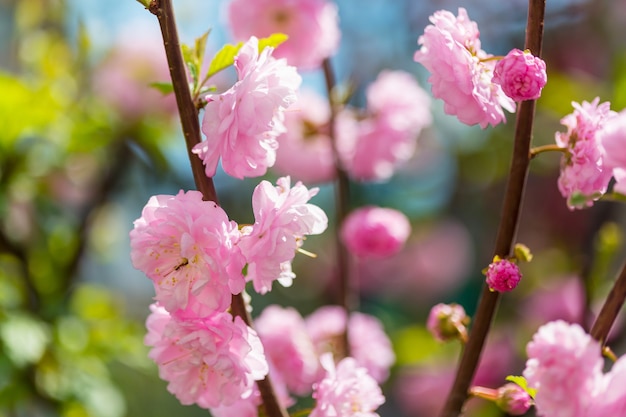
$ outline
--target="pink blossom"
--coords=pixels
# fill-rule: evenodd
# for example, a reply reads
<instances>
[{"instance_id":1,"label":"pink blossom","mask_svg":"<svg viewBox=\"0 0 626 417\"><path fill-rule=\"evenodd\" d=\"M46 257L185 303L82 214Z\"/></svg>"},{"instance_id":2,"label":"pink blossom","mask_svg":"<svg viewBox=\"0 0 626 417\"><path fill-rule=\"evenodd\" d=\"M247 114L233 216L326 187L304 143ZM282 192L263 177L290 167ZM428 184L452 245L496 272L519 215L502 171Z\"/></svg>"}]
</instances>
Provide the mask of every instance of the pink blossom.
<instances>
[{"instance_id":1,"label":"pink blossom","mask_svg":"<svg viewBox=\"0 0 626 417\"><path fill-rule=\"evenodd\" d=\"M533 403L532 399L528 393L518 385L513 383L508 383L497 389L497 398L496 403L499 407L501 409L508 414L514 416L524 415L529 409Z\"/></svg>"},{"instance_id":2,"label":"pink blossom","mask_svg":"<svg viewBox=\"0 0 626 417\"><path fill-rule=\"evenodd\" d=\"M286 132L278 137L279 147L277 151L275 164L273 168L276 172L293 177L306 183L316 183L332 181L336 174L332 144L329 134L329 127L330 109L327 99L311 91L301 91L296 102L285 113L285 122Z\"/></svg>"},{"instance_id":3,"label":"pink blossom","mask_svg":"<svg viewBox=\"0 0 626 417\"><path fill-rule=\"evenodd\" d=\"M419 37L418 42L421 47L415 54L414 59L425 67L431 74L428 80L431 84L433 96L444 100L444 110L447 114L456 115L461 122L470 125L478 124L483 128L490 124L494 126L505 120L503 108L512 113L515 109L514 102L504 94L500 86L491 82L493 74L494 63L487 59L493 57L481 49L478 29L476 23L470 20L464 8L459 8L457 17L448 11L440 10L430 17L431 24L426 27L423 35Z\"/></svg>"},{"instance_id":4,"label":"pink blossom","mask_svg":"<svg viewBox=\"0 0 626 417\"><path fill-rule=\"evenodd\" d=\"M216 407L232 404L252 392L254 381L263 379L268 372L268 366L263 353L263 347L256 333L251 329L238 317L233 318L228 312L217 312L210 316L201 318L193 318L188 317L183 320L171 315L159 305L153 304L146 323L148 330L145 340L145 344L152 347L148 356L159 366L159 376L168 382L168 391L175 395L183 405L196 404L203 408Z\"/></svg>"},{"instance_id":5,"label":"pink blossom","mask_svg":"<svg viewBox=\"0 0 626 417\"><path fill-rule=\"evenodd\" d=\"M507 292L516 288L522 277L522 275L517 264L511 260L498 258L498 259L491 263L486 270L486 282L491 290L499 292Z\"/></svg>"},{"instance_id":6,"label":"pink blossom","mask_svg":"<svg viewBox=\"0 0 626 417\"><path fill-rule=\"evenodd\" d=\"M554 417L586 417L593 397L597 391L601 381L603 361L601 357L600 344L594 340L577 324L569 324L562 321L554 321L540 327L526 347L528 358L523 375L527 380L530 388L536 389L535 404L539 416Z\"/></svg>"},{"instance_id":7,"label":"pink blossom","mask_svg":"<svg viewBox=\"0 0 626 417\"><path fill-rule=\"evenodd\" d=\"M290 36L287 40L276 49L276 57L286 58L289 64L306 69L314 69L320 66L323 59L330 57L338 49L340 37L337 8L333 2L322 0L256 0L252 2L245 0L234 0L228 5L227 14L230 26L236 39L243 40L253 35L264 37L279 32Z\"/></svg>"},{"instance_id":8,"label":"pink blossom","mask_svg":"<svg viewBox=\"0 0 626 417\"><path fill-rule=\"evenodd\" d=\"M513 49L502 59L498 61L494 69L493 82L501 86L504 93L515 101L535 100L540 97L541 92L547 81L546 67L545 63L542 59L531 54L529 50L523 51L517 49Z\"/></svg>"},{"instance_id":9,"label":"pink blossom","mask_svg":"<svg viewBox=\"0 0 626 417\"><path fill-rule=\"evenodd\" d=\"M604 375L600 391L594 398L593 404L590 408L593 414L587 417L600 416L622 416L626 415L626 356L622 356L614 363L610 371Z\"/></svg>"},{"instance_id":10,"label":"pink blossom","mask_svg":"<svg viewBox=\"0 0 626 417\"><path fill-rule=\"evenodd\" d=\"M344 162L350 176L356 179L368 181L390 179L398 165L410 159L414 155L417 139L421 130L432 122L432 116L430 110L430 98L411 75L403 71L381 71L377 79L367 88L367 109L370 115L358 124L358 137L349 155Z\"/></svg>"},{"instance_id":11,"label":"pink blossom","mask_svg":"<svg viewBox=\"0 0 626 417\"><path fill-rule=\"evenodd\" d=\"M611 169L616 182L613 190L622 194L626 194L626 110L624 110L613 117L606 121L599 133L599 139L604 151L604 163L607 168Z\"/></svg>"},{"instance_id":12,"label":"pink blossom","mask_svg":"<svg viewBox=\"0 0 626 417\"><path fill-rule=\"evenodd\" d=\"M385 257L390 256L400 251L404 245L411 232L410 222L404 214L394 209L371 206L365 206L355 210L348 215L341 227L340 236L342 241L350 252L358 257Z\"/></svg>"},{"instance_id":13,"label":"pink blossom","mask_svg":"<svg viewBox=\"0 0 626 417\"><path fill-rule=\"evenodd\" d=\"M379 382L385 381L389 374L389 369L395 361L395 356L390 342L380 321L374 317L363 313L354 312L350 316L348 323L348 339L351 356L355 358L360 366L365 367L370 375ZM328 305L320 308L306 318L307 329L319 355L327 352L338 353L343 333L346 327L346 312L342 307Z\"/></svg>"},{"instance_id":14,"label":"pink blossom","mask_svg":"<svg viewBox=\"0 0 626 417\"><path fill-rule=\"evenodd\" d=\"M284 132L284 110L296 100L296 92L302 80L294 68L287 65L284 60L277 60L272 57L273 48L267 46L259 55L257 38L251 37L242 47L234 60L239 80L227 91L218 95L210 95L206 97L207 101L202 122L202 131L206 136L206 140L196 145L193 150L204 162L206 175L210 177L215 174L219 158L221 157L224 171L231 176L238 178L259 176L264 174L268 168L274 164L277 145L276 137Z\"/></svg>"},{"instance_id":15,"label":"pink blossom","mask_svg":"<svg viewBox=\"0 0 626 417\"><path fill-rule=\"evenodd\" d=\"M255 219L254 225L243 228L244 234L239 244L248 264L246 280L253 282L256 291L263 294L271 289L273 281L283 277L281 284L290 285L293 275L290 264L295 255L296 250L301 244L304 235L320 234L327 228L328 220L322 209L307 202L318 193L317 187L309 190L300 182L291 187L289 176L278 178L276 187L267 181L263 181L254 189L252 202Z\"/></svg>"},{"instance_id":16,"label":"pink blossom","mask_svg":"<svg viewBox=\"0 0 626 417\"><path fill-rule=\"evenodd\" d=\"M431 334L439 341L446 341L460 338L465 341L467 337L467 332L466 325L469 324L469 318L461 305L455 303L447 304L439 303L431 308L426 325Z\"/></svg>"},{"instance_id":17,"label":"pink blossom","mask_svg":"<svg viewBox=\"0 0 626 417\"><path fill-rule=\"evenodd\" d=\"M246 262L237 246L240 236L237 224L229 220L227 214L214 202L202 200L202 195L199 191L179 192L176 196L160 195L151 197L142 212L142 216L134 222L134 229L130 232L131 256L134 267L144 272L154 283L156 291L156 299L170 312L187 308L190 303L196 308L206 307L210 309L225 310L230 303L231 295L241 293L246 283L241 271Z\"/></svg>"},{"instance_id":18,"label":"pink blossom","mask_svg":"<svg viewBox=\"0 0 626 417\"><path fill-rule=\"evenodd\" d=\"M561 161L561 171L558 181L558 186L561 193L567 200L567 204L570 210L591 206L606 191L612 172L604 166L604 153L599 141L598 134L608 119L614 117L615 113L610 110L610 103L606 102L599 104L599 98L595 98L591 103L585 101L581 104L573 102L574 112L564 117L560 122L567 127L567 132L556 132L555 137L556 143L567 150Z\"/></svg>"},{"instance_id":19,"label":"pink blossom","mask_svg":"<svg viewBox=\"0 0 626 417\"><path fill-rule=\"evenodd\" d=\"M260 338L263 343L268 360L272 363L274 369L280 374L290 391L300 395L308 394L318 375L319 365L317 354L315 348L306 328L304 320L300 314L293 308L285 308L275 305L270 305L264 309L262 313L255 321L255 325Z\"/></svg>"},{"instance_id":20,"label":"pink blossom","mask_svg":"<svg viewBox=\"0 0 626 417\"><path fill-rule=\"evenodd\" d=\"M316 405L309 417L375 417L379 416L374 411L384 403L385 399L380 388L374 379L368 374L366 369L359 366L356 360L350 357L344 358L335 366L332 354L328 353L322 356L320 360L322 365L326 371L326 376L314 388L313 397L316 401Z\"/></svg>"}]
</instances>

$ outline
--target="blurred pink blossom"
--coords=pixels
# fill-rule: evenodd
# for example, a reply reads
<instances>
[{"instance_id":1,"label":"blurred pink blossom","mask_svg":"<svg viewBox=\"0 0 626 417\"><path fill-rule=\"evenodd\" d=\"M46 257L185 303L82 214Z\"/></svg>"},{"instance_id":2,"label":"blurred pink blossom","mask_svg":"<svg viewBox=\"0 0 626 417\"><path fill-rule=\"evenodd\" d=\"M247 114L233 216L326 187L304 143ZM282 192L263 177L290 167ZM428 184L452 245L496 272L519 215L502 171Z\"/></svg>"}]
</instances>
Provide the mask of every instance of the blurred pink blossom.
<instances>
[{"instance_id":1,"label":"blurred pink blossom","mask_svg":"<svg viewBox=\"0 0 626 417\"><path fill-rule=\"evenodd\" d=\"M256 0L252 2L245 0L232 0L228 5L227 12L228 20L234 36L238 40L243 40L253 35L261 37L265 37L275 33L284 33L290 37L276 49L275 56L281 58L286 58L289 64L304 69L314 69L320 66L323 59L327 58L334 54L339 46L340 35L337 7L334 2L323 0Z\"/></svg>"},{"instance_id":2,"label":"blurred pink blossom","mask_svg":"<svg viewBox=\"0 0 626 417\"><path fill-rule=\"evenodd\" d=\"M611 111L609 102L600 103L598 96L590 103L585 101L581 104L573 102L574 112L561 119L561 124L567 127L567 132L556 132L555 137L557 145L567 150L561 161L561 170L558 182L558 186L561 193L567 200L568 209L573 210L591 206L601 195L605 193L612 175L612 171L604 166L604 153L600 143L598 134L608 120L615 116L615 112Z\"/></svg>"},{"instance_id":3,"label":"blurred pink blossom","mask_svg":"<svg viewBox=\"0 0 626 417\"><path fill-rule=\"evenodd\" d=\"M255 327L264 346L266 355L275 370L280 374L290 391L299 395L308 394L317 378L319 369L319 360L313 342L308 334L304 319L294 308L285 308L275 305L270 305L264 309L260 316L255 321Z\"/></svg>"},{"instance_id":4,"label":"blurred pink blossom","mask_svg":"<svg viewBox=\"0 0 626 417\"><path fill-rule=\"evenodd\" d=\"M159 367L159 376L168 382L168 391L175 395L183 405L196 404L203 408L215 407L232 404L252 392L254 381L263 379L268 372L268 367L263 351L263 347L256 333L245 324L239 316L234 318L227 312L217 312L207 317L181 320L171 315L161 306L153 304L147 322L148 333L145 338L146 345L151 346L149 356Z\"/></svg>"},{"instance_id":5,"label":"blurred pink blossom","mask_svg":"<svg viewBox=\"0 0 626 417\"><path fill-rule=\"evenodd\" d=\"M348 322L348 329L349 349L352 357L356 359L359 365L367 368L369 374L379 382L385 381L389 374L389 369L395 361L395 355L392 349L391 343L380 321L374 317L363 313L355 312L350 315ZM346 327L346 312L342 307L328 305L319 308L305 319L307 329L319 355L327 352L338 353L338 347Z\"/></svg>"},{"instance_id":6,"label":"blurred pink blossom","mask_svg":"<svg viewBox=\"0 0 626 417\"><path fill-rule=\"evenodd\" d=\"M131 257L134 267L142 271L154 282L157 300L170 312L187 308L190 303L194 309L199 306L204 306L210 309L225 310L230 304L232 294L239 294L245 286L245 280L241 272L245 264L245 259L236 245L241 236L236 222L229 220L227 214L212 201L203 201L201 192L196 191L180 192L176 195L159 195L151 197L142 212L142 216L134 222L134 228L130 233Z\"/></svg>"},{"instance_id":7,"label":"blurred pink blossom","mask_svg":"<svg viewBox=\"0 0 626 417\"><path fill-rule=\"evenodd\" d=\"M514 416L524 415L530 408L533 404L533 401L529 394L522 388L518 385L514 383L508 383L498 388L497 393L498 397L496 403L500 408L508 414Z\"/></svg>"},{"instance_id":8,"label":"blurred pink blossom","mask_svg":"<svg viewBox=\"0 0 626 417\"><path fill-rule=\"evenodd\" d=\"M589 336L578 324L569 324L563 321L554 321L541 326L526 347L528 358L523 374L527 380L529 387L536 389L535 404L539 416L554 417L586 417L591 409L593 399L600 387L603 363L600 344Z\"/></svg>"},{"instance_id":9,"label":"blurred pink blossom","mask_svg":"<svg viewBox=\"0 0 626 417\"><path fill-rule=\"evenodd\" d=\"M210 95L206 97L207 101L202 122L202 132L206 135L206 140L196 145L192 150L203 160L206 175L211 177L215 174L218 162L221 156L224 171L231 176L238 178L262 176L274 163L277 144L276 137L286 130L283 124L284 112L296 99L296 90L300 87L301 79L294 67L288 66L284 60L277 60L272 57L273 48L267 46L260 54L258 50L258 39L252 36L241 48L234 61L239 80L227 91L218 95Z\"/></svg>"},{"instance_id":10,"label":"blurred pink blossom","mask_svg":"<svg viewBox=\"0 0 626 417\"><path fill-rule=\"evenodd\" d=\"M590 407L593 416L622 416L626 415L626 355L619 358L613 365L611 369L603 378L600 391L594 399L594 404Z\"/></svg>"},{"instance_id":11,"label":"blurred pink blossom","mask_svg":"<svg viewBox=\"0 0 626 417\"><path fill-rule=\"evenodd\" d=\"M547 279L546 285L543 285L525 297L522 305L521 312L522 316L527 323L536 327L544 323L557 320L562 320L571 323L581 323L583 318L584 306L584 290L581 279L577 277Z\"/></svg>"},{"instance_id":12,"label":"blurred pink blossom","mask_svg":"<svg viewBox=\"0 0 626 417\"><path fill-rule=\"evenodd\" d=\"M626 194L626 110L622 110L620 113L606 121L603 127L599 133L600 142L605 151L604 156L604 163L606 167L611 169L616 180L616 184L614 186L614 190L622 194Z\"/></svg>"},{"instance_id":13,"label":"blurred pink blossom","mask_svg":"<svg viewBox=\"0 0 626 417\"><path fill-rule=\"evenodd\" d=\"M378 258L390 256L400 251L404 245L411 232L411 226L407 217L401 212L395 209L372 206L365 206L352 211L346 218L341 227L340 236L348 251L359 258L374 257Z\"/></svg>"},{"instance_id":14,"label":"blurred pink blossom","mask_svg":"<svg viewBox=\"0 0 626 417\"><path fill-rule=\"evenodd\" d=\"M316 405L309 417L379 417L374 411L386 401L376 381L370 376L365 368L361 367L355 359L351 357L344 358L335 366L332 353L325 353L320 360L322 365L326 372L325 376L314 388L313 397L316 401Z\"/></svg>"},{"instance_id":15,"label":"blurred pink blossom","mask_svg":"<svg viewBox=\"0 0 626 417\"><path fill-rule=\"evenodd\" d=\"M427 319L426 326L435 339L442 342L450 340L459 339L466 341L467 337L467 331L466 327L469 323L469 318L466 313L464 307L455 303L447 304L439 303L431 308Z\"/></svg>"},{"instance_id":16,"label":"blurred pink blossom","mask_svg":"<svg viewBox=\"0 0 626 417\"><path fill-rule=\"evenodd\" d=\"M252 226L247 226L242 229L243 235L238 245L245 257L248 265L246 280L252 281L256 291L263 294L271 290L273 281L278 280L284 285L290 285L293 275L290 264L305 235L320 234L326 229L328 222L327 216L321 208L307 202L319 192L317 188L309 189L300 182L291 187L290 176L278 178L276 187L267 181L262 181L254 190L252 200L255 222Z\"/></svg>"},{"instance_id":17,"label":"blurred pink blossom","mask_svg":"<svg viewBox=\"0 0 626 417\"><path fill-rule=\"evenodd\" d=\"M500 85L507 96L517 102L527 100L535 100L540 97L541 92L547 81L546 66L544 61L540 58L533 55L528 50L524 51L517 49L513 49L502 59L498 61L494 69L493 82Z\"/></svg>"},{"instance_id":18,"label":"blurred pink blossom","mask_svg":"<svg viewBox=\"0 0 626 417\"><path fill-rule=\"evenodd\" d=\"M500 86L492 82L494 63L488 60L492 56L481 49L478 27L475 22L470 20L464 8L459 8L457 17L448 11L442 10L436 12L429 18L432 24L426 27L423 35L419 37L418 44L422 47L415 53L414 60L422 64L431 74L428 80L431 84L433 96L444 101L445 114L456 115L461 122L470 125L479 124L483 129L490 124L494 126L505 121L503 108L511 112L515 111L514 102L504 94Z\"/></svg>"}]
</instances>

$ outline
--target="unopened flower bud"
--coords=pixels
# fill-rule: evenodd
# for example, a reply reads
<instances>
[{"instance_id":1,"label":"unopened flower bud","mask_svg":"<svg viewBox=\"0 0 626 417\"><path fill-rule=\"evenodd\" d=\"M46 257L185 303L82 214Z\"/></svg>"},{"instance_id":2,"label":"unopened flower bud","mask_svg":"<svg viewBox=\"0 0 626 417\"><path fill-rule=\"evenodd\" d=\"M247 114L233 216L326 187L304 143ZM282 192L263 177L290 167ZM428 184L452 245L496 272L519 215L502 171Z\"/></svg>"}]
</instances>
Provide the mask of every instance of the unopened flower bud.
<instances>
[{"instance_id":1,"label":"unopened flower bud","mask_svg":"<svg viewBox=\"0 0 626 417\"><path fill-rule=\"evenodd\" d=\"M466 327L470 320L462 306L454 303L446 304L440 303L431 308L427 321L427 328L436 339L443 342L455 339L460 339L465 342L467 338L467 331Z\"/></svg>"},{"instance_id":2,"label":"unopened flower bud","mask_svg":"<svg viewBox=\"0 0 626 417\"><path fill-rule=\"evenodd\" d=\"M530 262L533 258L533 256L529 248L525 245L520 243L516 243L514 247L514 251L515 257L518 261L523 262Z\"/></svg>"},{"instance_id":3,"label":"unopened flower bud","mask_svg":"<svg viewBox=\"0 0 626 417\"><path fill-rule=\"evenodd\" d=\"M495 401L499 408L508 414L513 416L517 416L525 414L531 406L533 402L531 397L525 390L515 383L507 383L497 390L498 395L496 401Z\"/></svg>"},{"instance_id":4,"label":"unopened flower bud","mask_svg":"<svg viewBox=\"0 0 626 417\"><path fill-rule=\"evenodd\" d=\"M509 97L515 101L535 100L540 97L542 89L547 82L546 65L542 59L534 56L528 50L524 51L518 49L514 49L496 64L492 81L501 86L504 93Z\"/></svg>"},{"instance_id":5,"label":"unopened flower bud","mask_svg":"<svg viewBox=\"0 0 626 417\"><path fill-rule=\"evenodd\" d=\"M489 287L492 291L503 292L507 292L512 290L517 286L521 279L522 275L517 264L510 260L506 259L500 259L497 255L485 271L486 281Z\"/></svg>"}]
</instances>

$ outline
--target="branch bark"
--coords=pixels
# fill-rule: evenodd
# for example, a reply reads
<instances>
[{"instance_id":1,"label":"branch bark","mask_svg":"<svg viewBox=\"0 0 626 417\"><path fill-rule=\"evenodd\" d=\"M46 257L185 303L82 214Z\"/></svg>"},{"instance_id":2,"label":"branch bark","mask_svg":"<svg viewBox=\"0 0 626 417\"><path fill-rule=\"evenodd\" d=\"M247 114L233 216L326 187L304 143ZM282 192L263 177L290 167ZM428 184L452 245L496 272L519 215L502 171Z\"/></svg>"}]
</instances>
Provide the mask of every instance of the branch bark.
<instances>
[{"instance_id":1,"label":"branch bark","mask_svg":"<svg viewBox=\"0 0 626 417\"><path fill-rule=\"evenodd\" d=\"M530 147L535 109L535 101L524 101L519 104L516 122L514 148L495 247L494 254L503 257L509 256L516 237L530 159ZM462 409L468 397L470 385L476 371L487 335L489 331L499 302L500 294L496 292L492 292L484 285L469 337L462 354L453 386L449 394L440 417L457 417L462 413ZM529 0L528 16L526 30L525 49L529 49L536 56L540 56L543 34L545 6L545 0Z\"/></svg>"},{"instance_id":2,"label":"branch bark","mask_svg":"<svg viewBox=\"0 0 626 417\"><path fill-rule=\"evenodd\" d=\"M622 269L609 294L602 308L591 329L590 333L593 338L604 344L608 336L610 330L616 318L626 299L626 263Z\"/></svg>"}]
</instances>

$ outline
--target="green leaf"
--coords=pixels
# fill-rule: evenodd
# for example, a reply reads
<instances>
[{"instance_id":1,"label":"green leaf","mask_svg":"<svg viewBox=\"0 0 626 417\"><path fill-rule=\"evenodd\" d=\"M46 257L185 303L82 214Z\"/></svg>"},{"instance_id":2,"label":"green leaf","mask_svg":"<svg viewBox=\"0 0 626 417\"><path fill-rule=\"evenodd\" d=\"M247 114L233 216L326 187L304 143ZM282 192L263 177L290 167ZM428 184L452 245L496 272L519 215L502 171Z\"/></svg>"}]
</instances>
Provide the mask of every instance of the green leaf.
<instances>
[{"instance_id":1,"label":"green leaf","mask_svg":"<svg viewBox=\"0 0 626 417\"><path fill-rule=\"evenodd\" d=\"M172 83L164 82L153 82L149 84L149 86L156 89L165 95L169 94L173 92L173 85Z\"/></svg>"},{"instance_id":2,"label":"green leaf","mask_svg":"<svg viewBox=\"0 0 626 417\"><path fill-rule=\"evenodd\" d=\"M234 63L234 59L236 55L239 51L243 44L241 42L236 45L230 44L226 44L216 53L211 62L205 79L209 80L208 79L212 76L220 71L229 67Z\"/></svg>"},{"instance_id":3,"label":"green leaf","mask_svg":"<svg viewBox=\"0 0 626 417\"><path fill-rule=\"evenodd\" d=\"M259 39L258 48L259 46L259 52L263 51L267 47L277 47L288 39L288 35L281 33L274 33L268 37Z\"/></svg>"},{"instance_id":4,"label":"green leaf","mask_svg":"<svg viewBox=\"0 0 626 417\"><path fill-rule=\"evenodd\" d=\"M196 61L201 65L204 59L204 53L206 49L206 44L211 30L209 30L199 37L195 39L195 44L194 49Z\"/></svg>"},{"instance_id":5,"label":"green leaf","mask_svg":"<svg viewBox=\"0 0 626 417\"><path fill-rule=\"evenodd\" d=\"M510 375L506 377L506 381L512 382L518 385L533 398L535 397L536 393L536 389L530 388L528 387L527 380L522 376L516 376Z\"/></svg>"}]
</instances>

